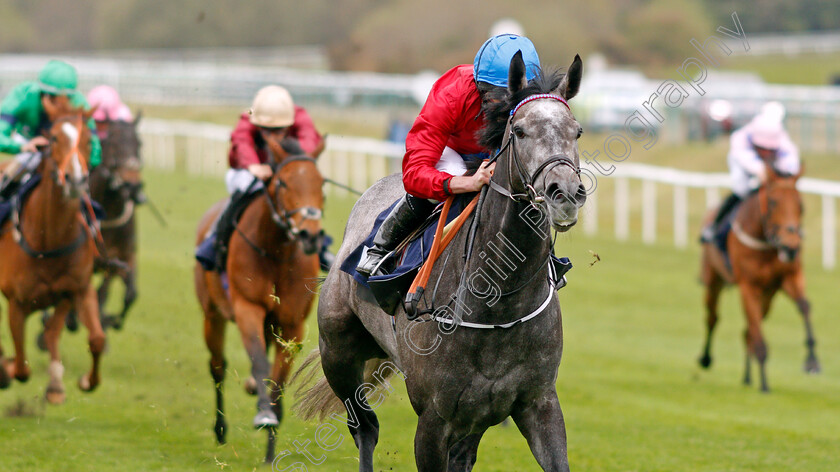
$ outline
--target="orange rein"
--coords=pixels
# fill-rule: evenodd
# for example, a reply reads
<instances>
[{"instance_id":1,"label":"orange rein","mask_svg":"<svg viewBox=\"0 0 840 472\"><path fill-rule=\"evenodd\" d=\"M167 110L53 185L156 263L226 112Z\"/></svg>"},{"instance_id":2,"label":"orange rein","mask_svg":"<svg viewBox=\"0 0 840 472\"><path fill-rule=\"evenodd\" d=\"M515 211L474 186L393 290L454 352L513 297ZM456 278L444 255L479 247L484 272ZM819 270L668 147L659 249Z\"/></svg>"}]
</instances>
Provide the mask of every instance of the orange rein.
<instances>
[{"instance_id":1,"label":"orange rein","mask_svg":"<svg viewBox=\"0 0 840 472\"><path fill-rule=\"evenodd\" d=\"M80 155L79 145L81 140L81 130L78 137L73 145L58 162L58 181L62 186L66 184L66 173L74 156ZM81 198L92 222L96 224L96 218L95 213L89 198ZM83 172L87 174L89 169L85 159L77 159ZM93 231L93 237L101 243L105 243L98 228ZM78 117L75 124L80 131L84 124L81 117ZM83 226L88 226L83 216L80 212L79 220ZM97 245L94 245L95 252L98 256L102 256Z\"/></svg>"},{"instance_id":2,"label":"orange rein","mask_svg":"<svg viewBox=\"0 0 840 472\"><path fill-rule=\"evenodd\" d=\"M475 208L478 200L479 195L476 195L465 208L463 212L446 227L446 220L451 206L455 196L448 197L443 206L439 219L429 256L423 264L408 291L407 299L411 299L416 297L418 293L422 293L428 281L435 262L449 244Z\"/></svg>"}]
</instances>

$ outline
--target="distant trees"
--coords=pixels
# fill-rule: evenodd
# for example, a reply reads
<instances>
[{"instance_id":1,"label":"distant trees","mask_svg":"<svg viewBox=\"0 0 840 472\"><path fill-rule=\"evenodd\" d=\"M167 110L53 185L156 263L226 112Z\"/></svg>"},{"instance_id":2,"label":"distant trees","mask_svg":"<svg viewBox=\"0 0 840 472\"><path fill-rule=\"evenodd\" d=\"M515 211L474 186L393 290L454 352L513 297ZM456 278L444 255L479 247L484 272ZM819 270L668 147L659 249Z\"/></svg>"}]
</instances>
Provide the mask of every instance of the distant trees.
<instances>
[{"instance_id":1,"label":"distant trees","mask_svg":"<svg viewBox=\"0 0 840 472\"><path fill-rule=\"evenodd\" d=\"M682 61L690 38L711 35L716 25L731 23L730 13L737 10L746 32L840 29L840 1L834 0L557 0L311 0L72 0L0 0L0 52L72 51L92 49L320 45L327 46L336 69L414 72L429 68L442 71L456 63L471 61L476 49L484 41L493 22L502 17L515 17L534 41L546 64L566 64L574 53L602 52L614 63L654 66Z\"/></svg>"}]
</instances>

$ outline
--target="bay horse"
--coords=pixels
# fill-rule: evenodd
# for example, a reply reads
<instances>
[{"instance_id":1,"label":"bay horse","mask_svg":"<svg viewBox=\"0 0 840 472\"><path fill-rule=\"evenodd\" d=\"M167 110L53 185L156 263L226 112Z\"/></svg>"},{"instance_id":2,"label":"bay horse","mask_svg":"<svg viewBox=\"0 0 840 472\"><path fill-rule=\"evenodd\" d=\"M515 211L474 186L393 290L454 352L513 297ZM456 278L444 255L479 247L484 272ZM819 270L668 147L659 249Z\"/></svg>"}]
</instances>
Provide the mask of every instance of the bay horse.
<instances>
[{"instance_id":1,"label":"bay horse","mask_svg":"<svg viewBox=\"0 0 840 472\"><path fill-rule=\"evenodd\" d=\"M275 429L283 418L282 396L292 360L304 335L304 324L312 306L319 269L317 253L322 242L321 216L324 202L322 188L324 181L313 158L302 155L289 155L277 142L269 141L269 146L278 163L274 165L274 173L263 192L245 209L230 240L226 271L230 296L225 293L220 273L204 270L199 263L195 266L194 279L198 299L204 314L204 338L210 354L210 372L215 386L216 400L216 416L214 431L218 442L223 445L228 427L225 420L222 395L226 366L223 348L226 325L230 320L236 323L252 365L251 374L246 390L257 395L257 413L253 421L254 427L267 429L269 439L265 462L271 463L274 455ZM222 208L220 201L204 215L198 227L197 244L201 243ZM270 366L267 357L267 347L275 346L274 363Z\"/></svg>"},{"instance_id":2,"label":"bay horse","mask_svg":"<svg viewBox=\"0 0 840 472\"><path fill-rule=\"evenodd\" d=\"M566 102L577 94L582 74L582 61L576 56L566 74L542 72L528 84L521 51L511 61L508 88L486 103L485 127L481 141L487 149L500 149L491 187L483 191L484 201L473 215L442 254L429 279L430 287L424 301L426 314L411 322L401 306L393 318L383 311L366 288L334 265L322 286L318 309L319 347L299 370L304 385L320 364L325 375L299 397L298 412L303 418L326 417L345 409L348 426L359 452L359 471L372 472L374 451L380 426L368 397L382 399L371 379L382 381L386 374L398 373L404 378L411 403L419 418L414 443L415 461L419 472L472 471L481 437L487 429L510 416L526 439L539 465L546 471L569 471L565 425L555 388L563 343L560 305L548 277L552 247L551 230L568 231L574 224L587 196L580 178L577 139L582 131ZM382 179L365 192L351 212L337 260L342 261L369 235L374 218L405 193L399 173ZM463 258L466 246L475 248L475 255Z\"/></svg>"},{"instance_id":3,"label":"bay horse","mask_svg":"<svg viewBox=\"0 0 840 472\"><path fill-rule=\"evenodd\" d=\"M93 231L86 223L82 213L88 211L83 199L87 192L91 131L86 124L91 113L70 107L67 101L59 100L54 103L46 99L44 106L51 125L47 134L50 143L36 172L42 179L28 197L20 213L0 229L0 289L8 301L9 321L16 354L12 361L5 360L0 348L0 388L8 387L12 377L23 382L30 377L30 369L26 358L24 336L25 317L34 311L54 306L56 311L47 324L44 339L50 355L49 374L50 378L46 393L47 401L60 404L66 399L62 377L64 369L57 346L66 314L75 307L89 333L88 341L93 367L79 379L79 387L84 391L93 391L100 382L99 361L105 345L105 336L100 324L98 303L91 281L96 250Z\"/></svg>"},{"instance_id":4,"label":"bay horse","mask_svg":"<svg viewBox=\"0 0 840 472\"><path fill-rule=\"evenodd\" d=\"M766 183L744 201L736 211L730 232L726 241L729 264L714 243L703 244L701 277L706 289L705 300L707 330L703 353L699 360L701 367L709 368L712 362L711 351L712 336L718 319L718 298L725 285L734 284L738 286L747 325L744 335L746 358L743 384L751 385L751 359L756 358L759 366L761 392L769 392L766 374L767 346L761 331L761 323L768 314L774 295L781 289L795 302L805 325L807 355L804 365L805 373L818 373L821 369L815 353L815 341L811 321L811 307L806 295L801 256L802 235L801 222L804 205L795 184L802 173L792 176L780 175L768 164Z\"/></svg>"},{"instance_id":5,"label":"bay horse","mask_svg":"<svg viewBox=\"0 0 840 472\"><path fill-rule=\"evenodd\" d=\"M142 162L140 155L141 144L137 130L141 117L139 113L133 122L106 120L103 129L107 134L102 140L102 164L91 172L90 186L92 199L103 205L107 218L99 221L107 258L97 258L96 269L102 272L103 278L97 292L100 308L105 305L113 277L118 276L123 281L125 288L122 310L116 315L107 315L102 308L102 322L104 328L113 327L118 330L122 328L129 310L137 298L137 263L136 259L137 241L135 211L136 205L144 202L143 185L141 172Z\"/></svg>"}]
</instances>

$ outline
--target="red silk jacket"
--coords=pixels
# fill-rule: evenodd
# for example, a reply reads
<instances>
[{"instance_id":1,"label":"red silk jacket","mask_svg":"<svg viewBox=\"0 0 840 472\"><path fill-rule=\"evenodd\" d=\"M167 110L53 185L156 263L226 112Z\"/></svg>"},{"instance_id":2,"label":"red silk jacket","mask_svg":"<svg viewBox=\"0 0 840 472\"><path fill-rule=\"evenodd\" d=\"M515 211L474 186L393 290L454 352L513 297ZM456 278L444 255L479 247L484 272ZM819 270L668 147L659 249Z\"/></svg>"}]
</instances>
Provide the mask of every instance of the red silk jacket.
<instances>
[{"instance_id":1,"label":"red silk jacket","mask_svg":"<svg viewBox=\"0 0 840 472\"><path fill-rule=\"evenodd\" d=\"M487 152L478 142L476 135L484 125L480 96L474 81L472 65L460 65L451 69L435 82L426 101L406 138L406 150L402 165L404 187L409 194L422 198L444 200L449 195L444 191L443 182L451 175L434 169L445 147L449 147L463 155Z\"/></svg>"},{"instance_id":2,"label":"red silk jacket","mask_svg":"<svg viewBox=\"0 0 840 472\"><path fill-rule=\"evenodd\" d=\"M259 128L250 122L249 112L244 112L231 135L231 145L229 153L229 163L231 168L238 169L246 168L250 165L268 162L268 155L264 147L262 138L259 132ZM288 136L297 139L305 152L311 153L320 145L322 138L315 128L313 121L306 111L301 107L295 105L295 112L294 123L289 127Z\"/></svg>"}]
</instances>

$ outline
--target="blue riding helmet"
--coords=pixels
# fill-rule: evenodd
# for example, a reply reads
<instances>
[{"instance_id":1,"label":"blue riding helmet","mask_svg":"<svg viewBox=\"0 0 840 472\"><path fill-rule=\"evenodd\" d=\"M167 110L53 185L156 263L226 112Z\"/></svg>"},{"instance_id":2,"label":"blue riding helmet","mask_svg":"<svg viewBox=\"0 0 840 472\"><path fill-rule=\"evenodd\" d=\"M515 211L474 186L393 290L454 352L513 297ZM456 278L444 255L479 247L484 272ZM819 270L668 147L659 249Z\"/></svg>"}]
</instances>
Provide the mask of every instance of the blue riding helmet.
<instances>
[{"instance_id":1,"label":"blue riding helmet","mask_svg":"<svg viewBox=\"0 0 840 472\"><path fill-rule=\"evenodd\" d=\"M510 62L517 51L521 51L526 68L526 77L528 81L534 78L540 66L539 57L533 44L527 37L510 34L501 34L488 39L479 50L474 61L474 79L478 82L485 82L498 87L507 87Z\"/></svg>"}]
</instances>

